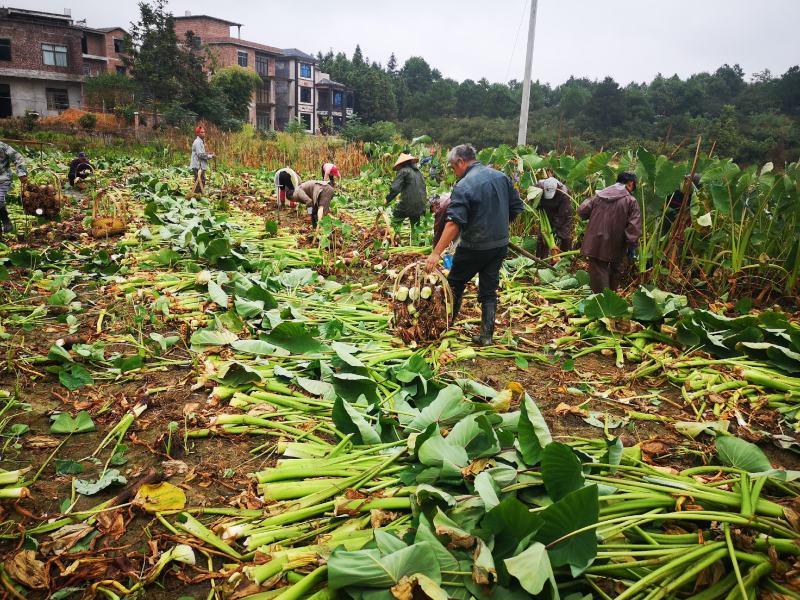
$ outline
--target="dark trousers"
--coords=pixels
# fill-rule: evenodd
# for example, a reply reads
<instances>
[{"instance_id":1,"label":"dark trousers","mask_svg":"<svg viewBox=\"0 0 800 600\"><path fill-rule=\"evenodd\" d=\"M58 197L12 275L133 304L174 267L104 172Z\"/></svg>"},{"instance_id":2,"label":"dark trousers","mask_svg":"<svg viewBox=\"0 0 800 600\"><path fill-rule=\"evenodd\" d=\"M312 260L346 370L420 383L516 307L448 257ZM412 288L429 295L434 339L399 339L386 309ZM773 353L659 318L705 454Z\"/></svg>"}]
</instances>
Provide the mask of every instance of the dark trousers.
<instances>
[{"instance_id":1,"label":"dark trousers","mask_svg":"<svg viewBox=\"0 0 800 600\"><path fill-rule=\"evenodd\" d=\"M455 297L460 298L463 294L466 285L475 275L479 273L479 293L478 297L481 304L488 303L497 303L497 291L499 284L499 272L508 251L508 246L503 246L498 248L483 250L470 249L459 245L454 255L453 264L448 276L448 281Z\"/></svg>"},{"instance_id":2,"label":"dark trousers","mask_svg":"<svg viewBox=\"0 0 800 600\"><path fill-rule=\"evenodd\" d=\"M193 174L194 178L193 194L203 194L206 182L205 171L197 169L192 169ZM199 174L199 181L198 178L198 172Z\"/></svg>"},{"instance_id":3,"label":"dark trousers","mask_svg":"<svg viewBox=\"0 0 800 600\"><path fill-rule=\"evenodd\" d=\"M622 275L623 265L622 259L615 261L603 261L592 257L588 257L589 266L588 270L590 281L590 286L593 293L601 293L606 287L614 291L619 287Z\"/></svg>"}]
</instances>

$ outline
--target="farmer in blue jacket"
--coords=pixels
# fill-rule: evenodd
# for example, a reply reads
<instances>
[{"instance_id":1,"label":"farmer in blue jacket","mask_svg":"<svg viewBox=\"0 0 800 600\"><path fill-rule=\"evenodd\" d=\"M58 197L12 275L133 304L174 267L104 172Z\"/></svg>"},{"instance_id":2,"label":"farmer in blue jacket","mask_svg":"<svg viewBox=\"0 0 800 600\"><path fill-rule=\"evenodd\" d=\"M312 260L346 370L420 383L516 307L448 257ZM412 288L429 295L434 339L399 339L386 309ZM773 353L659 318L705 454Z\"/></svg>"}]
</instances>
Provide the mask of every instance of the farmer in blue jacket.
<instances>
[{"instance_id":1,"label":"farmer in blue jacket","mask_svg":"<svg viewBox=\"0 0 800 600\"><path fill-rule=\"evenodd\" d=\"M458 315L465 286L475 275L479 274L479 300L481 304L481 333L473 338L473 342L485 346L491 345L494 331L500 268L507 254L509 241L509 225L525 208L510 178L501 172L477 162L474 146L463 144L453 148L448 155L448 161L459 180L453 189L447 215L447 223L439 241L427 260L426 266L430 271L437 265L445 249L460 235L460 240L448 278L454 297L453 320Z\"/></svg>"}]
</instances>

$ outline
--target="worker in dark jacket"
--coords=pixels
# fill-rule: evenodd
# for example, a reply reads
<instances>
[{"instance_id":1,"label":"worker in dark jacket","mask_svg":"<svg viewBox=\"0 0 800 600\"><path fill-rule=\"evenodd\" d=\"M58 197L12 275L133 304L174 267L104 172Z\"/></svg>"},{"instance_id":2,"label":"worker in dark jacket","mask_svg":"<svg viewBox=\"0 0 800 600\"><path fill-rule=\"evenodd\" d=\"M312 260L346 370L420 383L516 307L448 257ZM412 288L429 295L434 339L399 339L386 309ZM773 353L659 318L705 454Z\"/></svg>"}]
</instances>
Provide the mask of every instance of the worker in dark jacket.
<instances>
[{"instance_id":1,"label":"worker in dark jacket","mask_svg":"<svg viewBox=\"0 0 800 600\"><path fill-rule=\"evenodd\" d=\"M573 203L570 197L568 188L554 177L550 177L534 184L543 191L539 206L545 213L555 236L557 245L556 252L569 252L572 248L572 231L574 215ZM537 247L537 253L540 258L545 258L549 255L549 251L544 240L543 236L539 236L539 241Z\"/></svg>"},{"instance_id":2,"label":"worker in dark jacket","mask_svg":"<svg viewBox=\"0 0 800 600\"><path fill-rule=\"evenodd\" d=\"M74 187L76 178L81 180L86 178L92 173L93 169L85 153L86 152L80 152L76 158L71 161L69 165L68 180L70 185Z\"/></svg>"},{"instance_id":3,"label":"worker in dark jacket","mask_svg":"<svg viewBox=\"0 0 800 600\"><path fill-rule=\"evenodd\" d=\"M465 286L475 275L479 273L479 300L481 304L481 333L472 340L481 345L491 345L494 331L500 269L508 251L509 237L509 225L525 208L511 180L501 172L485 166L476 160L475 150L470 144L455 146L448 154L448 161L459 180L453 188L450 205L447 212L447 223L440 239L426 263L428 270L432 270L438 263L444 250L460 235L460 240L448 278L454 297L453 320L458 315Z\"/></svg>"},{"instance_id":4,"label":"worker in dark jacket","mask_svg":"<svg viewBox=\"0 0 800 600\"><path fill-rule=\"evenodd\" d=\"M392 223L395 231L399 231L404 220L408 219L410 223L412 240L416 239L417 225L427 206L427 194L424 178L417 166L417 158L408 154L401 153L394 166L397 174L386 197L386 205L390 204L399 194L401 199L394 208L392 215Z\"/></svg>"},{"instance_id":5,"label":"worker in dark jacket","mask_svg":"<svg viewBox=\"0 0 800 600\"><path fill-rule=\"evenodd\" d=\"M667 199L667 204L662 225L662 234L668 233L679 213L684 200L684 194L682 189L677 189ZM691 204L694 189L700 189L701 185L701 174L697 173L692 177L692 187L690 187L686 204L688 208ZM688 179L688 175L685 177Z\"/></svg>"},{"instance_id":6,"label":"worker in dark jacket","mask_svg":"<svg viewBox=\"0 0 800 600\"><path fill-rule=\"evenodd\" d=\"M431 202L431 210L434 215L433 246L436 246L444 231L447 221L447 212L449 208L451 200L451 193L443 193L445 194L435 196Z\"/></svg>"},{"instance_id":7,"label":"worker in dark jacket","mask_svg":"<svg viewBox=\"0 0 800 600\"><path fill-rule=\"evenodd\" d=\"M579 217L590 220L585 231L581 250L583 255L588 256L590 284L593 293L599 293L607 288L614 290L619 287L622 271L623 260L626 252L631 260L635 255L636 249L642 233L640 208L632 193L636 187L637 179L634 173L622 172L617 179L617 183L602 190L581 204L578 210Z\"/></svg>"}]
</instances>

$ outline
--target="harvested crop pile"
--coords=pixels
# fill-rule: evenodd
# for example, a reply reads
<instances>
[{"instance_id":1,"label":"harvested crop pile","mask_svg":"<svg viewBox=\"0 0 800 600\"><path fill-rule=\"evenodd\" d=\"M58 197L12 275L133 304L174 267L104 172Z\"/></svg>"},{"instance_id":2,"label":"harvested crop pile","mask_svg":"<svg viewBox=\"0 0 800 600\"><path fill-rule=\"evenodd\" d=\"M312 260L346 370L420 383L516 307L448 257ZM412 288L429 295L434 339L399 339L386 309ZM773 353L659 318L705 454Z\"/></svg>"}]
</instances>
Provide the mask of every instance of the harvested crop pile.
<instances>
[{"instance_id":1,"label":"harvested crop pile","mask_svg":"<svg viewBox=\"0 0 800 600\"><path fill-rule=\"evenodd\" d=\"M129 217L127 207L119 191L113 188L97 192L93 200L93 213L91 234L95 238L114 236L123 234L127 229Z\"/></svg>"},{"instance_id":2,"label":"harvested crop pile","mask_svg":"<svg viewBox=\"0 0 800 600\"><path fill-rule=\"evenodd\" d=\"M43 184L30 183L26 185L22 194L22 204L24 212L29 215L47 218L48 219L55 219L59 214L61 209L62 199L59 186L51 183Z\"/></svg>"},{"instance_id":3,"label":"harvested crop pile","mask_svg":"<svg viewBox=\"0 0 800 600\"><path fill-rule=\"evenodd\" d=\"M40 121L40 125L59 125L73 127L79 127L79 122L80 118L87 114L87 111L83 111L75 108L70 108L55 116L46 117ZM105 113L93 113L97 119L95 129L103 131L114 130L124 127L124 123L116 115Z\"/></svg>"},{"instance_id":4,"label":"harvested crop pile","mask_svg":"<svg viewBox=\"0 0 800 600\"><path fill-rule=\"evenodd\" d=\"M430 341L439 338L449 327L453 307L452 293L445 277L438 269L431 273L426 273L421 262L416 262L405 267L396 278L392 294L393 322L397 335L406 342L419 341Z\"/></svg>"}]
</instances>

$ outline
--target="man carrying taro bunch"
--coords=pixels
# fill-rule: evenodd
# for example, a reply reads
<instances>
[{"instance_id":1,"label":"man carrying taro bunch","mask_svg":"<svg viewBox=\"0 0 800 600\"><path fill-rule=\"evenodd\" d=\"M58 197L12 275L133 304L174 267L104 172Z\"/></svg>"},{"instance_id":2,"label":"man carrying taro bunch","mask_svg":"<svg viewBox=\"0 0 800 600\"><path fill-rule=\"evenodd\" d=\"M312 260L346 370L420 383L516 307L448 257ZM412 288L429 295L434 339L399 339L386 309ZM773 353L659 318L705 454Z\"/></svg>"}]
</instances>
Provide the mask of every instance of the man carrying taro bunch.
<instances>
[{"instance_id":1,"label":"man carrying taro bunch","mask_svg":"<svg viewBox=\"0 0 800 600\"><path fill-rule=\"evenodd\" d=\"M13 224L10 219L6 206L6 197L11 187L13 175L10 167L13 162L16 168L16 173L23 185L27 182L27 173L24 160L20 154L12 147L0 141L0 226L2 229L2 233L9 233L13 231Z\"/></svg>"},{"instance_id":2,"label":"man carrying taro bunch","mask_svg":"<svg viewBox=\"0 0 800 600\"><path fill-rule=\"evenodd\" d=\"M458 180L452 191L450 205L447 211L447 222L438 243L426 261L426 268L430 271L436 267L445 249L460 235L461 240L455 253L448 280L453 293L453 321L457 317L466 285L475 275L479 274L478 298L481 304L481 332L472 339L474 343L484 346L492 345L497 305L497 293L500 277L500 269L507 254L509 241L509 224L525 209L519 195L510 178L501 172L486 166L477 161L474 146L463 144L453 148L448 155L448 161Z\"/></svg>"}]
</instances>

